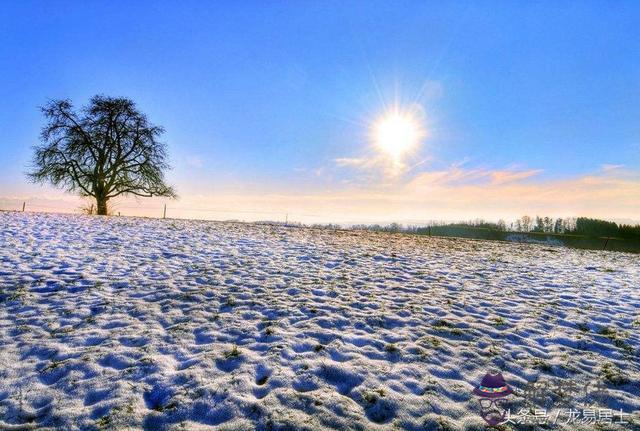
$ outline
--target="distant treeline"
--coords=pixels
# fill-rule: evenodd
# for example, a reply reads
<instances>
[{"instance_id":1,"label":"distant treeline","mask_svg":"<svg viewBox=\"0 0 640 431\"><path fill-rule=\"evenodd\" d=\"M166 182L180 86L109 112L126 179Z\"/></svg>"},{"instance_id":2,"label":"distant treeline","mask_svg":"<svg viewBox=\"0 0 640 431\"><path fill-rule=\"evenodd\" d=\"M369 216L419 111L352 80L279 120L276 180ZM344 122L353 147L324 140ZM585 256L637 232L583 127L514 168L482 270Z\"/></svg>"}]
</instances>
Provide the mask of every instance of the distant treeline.
<instances>
[{"instance_id":1,"label":"distant treeline","mask_svg":"<svg viewBox=\"0 0 640 431\"><path fill-rule=\"evenodd\" d=\"M583 217L573 218L557 218L524 216L508 224L504 221L490 222L479 219L473 221L452 223L444 222L429 222L418 226L393 223L385 225L377 224L362 224L346 226L335 224L305 224L298 222L262 222L263 224L293 227L309 227L317 229L325 229L338 230L347 229L373 231L391 233L402 233L441 237L450 237L510 242L542 244L550 246L564 246L570 248L593 250L603 250L636 253L640 253L640 225L619 224L608 221Z\"/></svg>"},{"instance_id":2,"label":"distant treeline","mask_svg":"<svg viewBox=\"0 0 640 431\"><path fill-rule=\"evenodd\" d=\"M428 234L431 227L446 228L472 228L503 232L542 233L572 235L591 237L606 237L630 239L640 239L640 225L619 224L609 221L583 217L573 218L555 218L537 216L533 218L526 215L508 224L503 219L496 222L489 222L479 219L473 221L452 223L440 222L433 222L426 226L406 226L396 223L385 225L354 225L352 228L385 232L399 232L423 234Z\"/></svg>"}]
</instances>

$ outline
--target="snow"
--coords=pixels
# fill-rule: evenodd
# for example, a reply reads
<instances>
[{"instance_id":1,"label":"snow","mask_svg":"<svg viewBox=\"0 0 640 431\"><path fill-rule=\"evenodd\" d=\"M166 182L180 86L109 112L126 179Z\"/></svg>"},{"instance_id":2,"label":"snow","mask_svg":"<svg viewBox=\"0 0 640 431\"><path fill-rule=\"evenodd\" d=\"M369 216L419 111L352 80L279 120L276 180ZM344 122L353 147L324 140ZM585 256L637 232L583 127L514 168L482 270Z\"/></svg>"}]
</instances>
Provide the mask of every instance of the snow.
<instances>
[{"instance_id":1,"label":"snow","mask_svg":"<svg viewBox=\"0 0 640 431\"><path fill-rule=\"evenodd\" d=\"M56 215L0 212L0 429L256 429L484 429L477 400L470 392L487 371L501 371L514 390L521 390L528 381L561 377L581 382L608 377L609 399L578 395L576 404L640 411L640 268L638 255L555 248L538 245L236 223ZM640 424L638 416L629 416L627 425L610 425L611 429L629 429ZM557 429L576 429L576 425L557 425ZM528 406L516 396L515 407Z\"/></svg>"}]
</instances>

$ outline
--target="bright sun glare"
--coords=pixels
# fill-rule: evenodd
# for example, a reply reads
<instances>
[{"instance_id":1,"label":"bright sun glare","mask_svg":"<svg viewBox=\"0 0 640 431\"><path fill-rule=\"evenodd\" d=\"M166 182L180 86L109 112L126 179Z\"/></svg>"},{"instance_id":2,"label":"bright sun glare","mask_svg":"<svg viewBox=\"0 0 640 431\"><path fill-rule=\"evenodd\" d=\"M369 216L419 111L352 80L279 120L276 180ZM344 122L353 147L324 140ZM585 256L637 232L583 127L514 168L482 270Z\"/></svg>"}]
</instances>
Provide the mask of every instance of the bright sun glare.
<instances>
[{"instance_id":1,"label":"bright sun glare","mask_svg":"<svg viewBox=\"0 0 640 431\"><path fill-rule=\"evenodd\" d=\"M414 149L419 143L423 135L422 128L416 119L411 115L398 112L392 112L375 123L374 128L374 141L376 146L383 152L392 158L394 162L399 163L403 155Z\"/></svg>"}]
</instances>

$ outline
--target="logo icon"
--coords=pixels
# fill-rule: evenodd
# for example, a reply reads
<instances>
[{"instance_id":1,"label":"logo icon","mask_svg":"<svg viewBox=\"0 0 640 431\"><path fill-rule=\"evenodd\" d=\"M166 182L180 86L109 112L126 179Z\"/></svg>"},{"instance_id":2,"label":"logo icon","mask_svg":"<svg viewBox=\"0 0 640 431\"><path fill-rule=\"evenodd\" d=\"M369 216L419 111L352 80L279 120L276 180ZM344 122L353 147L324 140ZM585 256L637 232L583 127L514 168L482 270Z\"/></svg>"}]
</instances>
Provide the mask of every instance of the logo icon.
<instances>
[{"instance_id":1,"label":"logo icon","mask_svg":"<svg viewBox=\"0 0 640 431\"><path fill-rule=\"evenodd\" d=\"M507 405L509 401L507 397L513 393L512 389L507 385L505 380L501 373L493 374L487 373L482 379L480 385L473 390L474 394L480 397L481 417L491 426L496 426L506 421L507 415Z\"/></svg>"}]
</instances>

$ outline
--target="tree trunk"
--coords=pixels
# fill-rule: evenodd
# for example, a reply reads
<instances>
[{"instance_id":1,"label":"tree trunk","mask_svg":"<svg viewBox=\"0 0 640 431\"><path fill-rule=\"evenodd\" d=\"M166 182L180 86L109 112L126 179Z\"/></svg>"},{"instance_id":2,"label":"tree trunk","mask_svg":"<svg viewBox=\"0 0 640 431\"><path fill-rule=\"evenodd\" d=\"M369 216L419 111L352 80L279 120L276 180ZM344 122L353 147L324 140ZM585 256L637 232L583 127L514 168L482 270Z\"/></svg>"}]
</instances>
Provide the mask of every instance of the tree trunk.
<instances>
[{"instance_id":1,"label":"tree trunk","mask_svg":"<svg viewBox=\"0 0 640 431\"><path fill-rule=\"evenodd\" d=\"M107 201L108 199L96 197L97 205L97 215L107 215Z\"/></svg>"}]
</instances>

